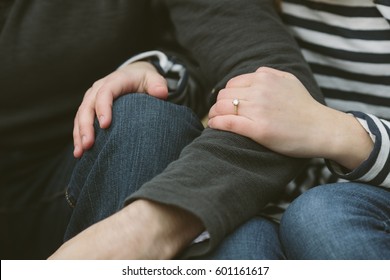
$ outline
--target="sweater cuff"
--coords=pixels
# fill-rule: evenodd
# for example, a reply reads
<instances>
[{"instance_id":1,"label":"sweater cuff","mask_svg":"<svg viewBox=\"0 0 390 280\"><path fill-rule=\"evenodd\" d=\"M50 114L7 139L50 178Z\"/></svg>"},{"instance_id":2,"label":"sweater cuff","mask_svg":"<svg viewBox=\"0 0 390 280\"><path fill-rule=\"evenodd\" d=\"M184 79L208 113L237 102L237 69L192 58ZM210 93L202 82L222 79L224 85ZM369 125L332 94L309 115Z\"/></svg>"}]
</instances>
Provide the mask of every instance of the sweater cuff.
<instances>
[{"instance_id":1,"label":"sweater cuff","mask_svg":"<svg viewBox=\"0 0 390 280\"><path fill-rule=\"evenodd\" d=\"M353 115L354 115L362 126L370 136L374 143L374 147L367 160L366 160L359 166L355 169L347 173L345 169L334 161L326 160L326 163L331 172L343 179L354 181L362 182L378 186L384 186L388 185L389 178L387 178L390 170L389 155L389 134L388 132L389 128L384 125L377 117L359 112L348 112Z\"/></svg>"}]
</instances>

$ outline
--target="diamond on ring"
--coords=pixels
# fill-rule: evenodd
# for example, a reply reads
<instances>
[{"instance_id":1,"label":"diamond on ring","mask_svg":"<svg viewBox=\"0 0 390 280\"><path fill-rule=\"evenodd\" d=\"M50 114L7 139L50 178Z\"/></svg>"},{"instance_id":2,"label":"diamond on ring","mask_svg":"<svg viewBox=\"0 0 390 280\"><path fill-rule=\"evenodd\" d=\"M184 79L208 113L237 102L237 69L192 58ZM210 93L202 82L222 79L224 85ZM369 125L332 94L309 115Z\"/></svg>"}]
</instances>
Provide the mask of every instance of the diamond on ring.
<instances>
[{"instance_id":1,"label":"diamond on ring","mask_svg":"<svg viewBox=\"0 0 390 280\"><path fill-rule=\"evenodd\" d=\"M238 112L238 106L240 102L240 100L236 98L234 99L233 99L232 103L234 106L234 112L237 116Z\"/></svg>"}]
</instances>

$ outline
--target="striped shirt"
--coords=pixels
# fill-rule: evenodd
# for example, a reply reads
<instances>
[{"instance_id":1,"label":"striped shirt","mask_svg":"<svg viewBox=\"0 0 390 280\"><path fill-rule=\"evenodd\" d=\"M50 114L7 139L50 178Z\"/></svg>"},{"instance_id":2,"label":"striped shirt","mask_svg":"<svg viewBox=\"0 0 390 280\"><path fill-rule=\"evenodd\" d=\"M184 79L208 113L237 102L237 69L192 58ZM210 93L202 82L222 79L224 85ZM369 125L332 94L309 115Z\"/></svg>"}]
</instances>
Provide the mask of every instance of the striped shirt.
<instances>
[{"instance_id":1,"label":"striped shirt","mask_svg":"<svg viewBox=\"0 0 390 280\"><path fill-rule=\"evenodd\" d=\"M375 144L373 150L368 159L357 168L349 173L344 173L342 168L333 162L327 162L327 168L323 160L315 159L302 174L287 187L285 196L282 201L278 201L269 205L265 211L264 215L278 220L283 211L294 198L304 191L314 186L329 183L346 180L360 182L382 187L390 188L390 52L390 0L295 0L283 0L282 5L282 16L300 46L303 54L309 64L329 106L340 111L349 112L355 116L370 135Z\"/></svg>"}]
</instances>

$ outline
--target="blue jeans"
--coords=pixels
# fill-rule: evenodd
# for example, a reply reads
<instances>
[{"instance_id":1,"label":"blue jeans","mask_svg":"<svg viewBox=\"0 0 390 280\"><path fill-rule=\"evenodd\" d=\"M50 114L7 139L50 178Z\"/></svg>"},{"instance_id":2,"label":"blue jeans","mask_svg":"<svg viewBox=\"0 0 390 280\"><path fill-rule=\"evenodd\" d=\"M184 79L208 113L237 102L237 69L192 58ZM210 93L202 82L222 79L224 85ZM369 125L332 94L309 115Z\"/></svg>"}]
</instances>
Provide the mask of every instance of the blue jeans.
<instances>
[{"instance_id":1,"label":"blue jeans","mask_svg":"<svg viewBox=\"0 0 390 280\"><path fill-rule=\"evenodd\" d=\"M196 116L189 108L156 99L145 94L130 94L120 98L114 103L112 124L109 129L101 130L95 122L96 139L93 148L85 153L76 166L70 181L67 195L68 201L74 206L73 213L64 239L68 239L93 224L113 214L123 207L126 198L141 187L144 183L161 173L170 162L177 159L182 149L201 133L203 126Z\"/></svg>"},{"instance_id":2,"label":"blue jeans","mask_svg":"<svg viewBox=\"0 0 390 280\"><path fill-rule=\"evenodd\" d=\"M279 225L263 217L255 217L242 225L223 240L222 244L210 253L200 258L201 259L226 260L279 260L286 259L279 238Z\"/></svg>"},{"instance_id":3,"label":"blue jeans","mask_svg":"<svg viewBox=\"0 0 390 280\"><path fill-rule=\"evenodd\" d=\"M359 259L390 259L390 191L382 188L356 183L335 183L314 188L304 193L289 206L282 219L280 227L280 235L288 259L348 259L352 260Z\"/></svg>"},{"instance_id":4,"label":"blue jeans","mask_svg":"<svg viewBox=\"0 0 390 280\"><path fill-rule=\"evenodd\" d=\"M109 216L122 208L126 198L141 187L146 182L164 170L168 164L178 158L182 149L200 135L204 126L190 109L157 99L144 94L130 94L117 99L113 107L113 121L109 129L104 130L99 129L96 122L96 140L93 148L85 153L74 169L70 182L67 194L68 200L74 208L65 236L65 240L70 238L91 225ZM248 259L252 258L273 259L282 257L276 226L265 219L255 219L246 223L238 230L230 235L217 251L205 257L221 259Z\"/></svg>"}]
</instances>

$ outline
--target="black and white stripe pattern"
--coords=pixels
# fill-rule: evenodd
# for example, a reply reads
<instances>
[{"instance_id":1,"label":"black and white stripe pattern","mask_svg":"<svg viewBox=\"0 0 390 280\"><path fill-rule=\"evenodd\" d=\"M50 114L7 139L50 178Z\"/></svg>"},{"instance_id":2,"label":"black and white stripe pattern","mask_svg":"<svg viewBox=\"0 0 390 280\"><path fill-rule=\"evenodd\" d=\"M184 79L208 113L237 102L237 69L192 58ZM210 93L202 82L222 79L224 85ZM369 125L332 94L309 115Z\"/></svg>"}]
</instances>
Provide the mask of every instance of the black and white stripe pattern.
<instances>
[{"instance_id":1,"label":"black and white stripe pattern","mask_svg":"<svg viewBox=\"0 0 390 280\"><path fill-rule=\"evenodd\" d=\"M372 185L386 187L390 187L390 122L378 118L370 114L366 114L359 112L351 112L362 124L365 129L369 132L375 143L374 148L368 159L360 166L348 174L343 173L341 168L337 164L329 162L328 163L329 168L340 177L348 180L364 182Z\"/></svg>"},{"instance_id":2,"label":"black and white stripe pattern","mask_svg":"<svg viewBox=\"0 0 390 280\"><path fill-rule=\"evenodd\" d=\"M285 0L283 4L283 14L285 22L289 25L293 34L299 42L306 60L308 61L323 92L329 106L344 111L355 110L373 114L386 119L390 119L390 110L387 110L390 105L390 34L389 13L390 1L382 1L378 4L368 0L313 1Z\"/></svg>"},{"instance_id":3,"label":"black and white stripe pattern","mask_svg":"<svg viewBox=\"0 0 390 280\"><path fill-rule=\"evenodd\" d=\"M139 61L147 61L153 64L162 76L164 76L167 82L168 90L168 96L167 101L177 104L186 106L190 108L201 118L206 114L206 98L202 86L201 88L194 78L188 74L188 70L185 64L172 55L168 55L161 51L157 50L152 50L135 55L123 63L119 68L119 69L129 64Z\"/></svg>"},{"instance_id":4,"label":"black and white stripe pattern","mask_svg":"<svg viewBox=\"0 0 390 280\"><path fill-rule=\"evenodd\" d=\"M283 18L302 49L302 53L309 64L329 106L341 111L349 112L355 116L370 135L375 142L375 146L369 158L356 169L349 173L345 174L342 168L333 162L327 162L328 169L320 159L312 160L307 169L287 187L285 195L282 200L270 204L263 213L264 216L279 220L283 212L292 200L304 191L317 185L347 180L361 182L390 189L390 113L390 0L290 0L283 0L282 7Z\"/></svg>"}]
</instances>

